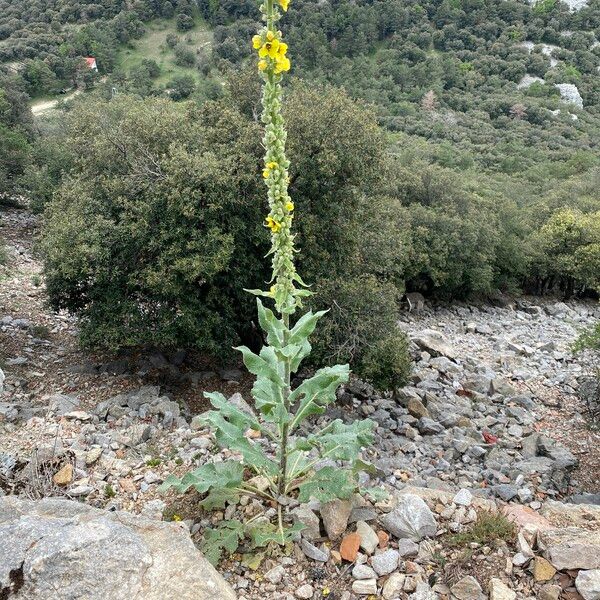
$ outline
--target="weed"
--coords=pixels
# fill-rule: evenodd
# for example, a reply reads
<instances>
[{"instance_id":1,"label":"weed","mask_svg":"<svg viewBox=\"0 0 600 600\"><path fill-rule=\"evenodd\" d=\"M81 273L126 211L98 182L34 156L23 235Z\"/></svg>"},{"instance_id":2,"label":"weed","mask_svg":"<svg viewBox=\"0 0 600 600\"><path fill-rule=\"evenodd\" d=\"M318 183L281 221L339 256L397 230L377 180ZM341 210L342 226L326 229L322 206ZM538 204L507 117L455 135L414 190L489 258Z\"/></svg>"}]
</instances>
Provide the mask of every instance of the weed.
<instances>
[{"instance_id":1,"label":"weed","mask_svg":"<svg viewBox=\"0 0 600 600\"><path fill-rule=\"evenodd\" d=\"M516 525L500 513L494 513L485 511L478 514L477 520L474 524L464 531L450 536L446 539L447 544L454 547L467 547L473 543L484 545L499 541L503 541L509 543L515 540L516 534Z\"/></svg>"}]
</instances>

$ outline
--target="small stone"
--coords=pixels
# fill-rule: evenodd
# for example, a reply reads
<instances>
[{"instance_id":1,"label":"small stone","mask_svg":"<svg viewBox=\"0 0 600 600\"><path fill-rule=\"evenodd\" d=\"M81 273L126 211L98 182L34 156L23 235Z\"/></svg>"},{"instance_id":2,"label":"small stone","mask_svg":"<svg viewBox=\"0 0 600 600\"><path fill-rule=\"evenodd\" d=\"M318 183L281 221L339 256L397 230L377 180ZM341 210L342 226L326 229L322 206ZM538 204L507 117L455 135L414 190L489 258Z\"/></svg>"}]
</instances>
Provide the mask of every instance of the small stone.
<instances>
[{"instance_id":1,"label":"small stone","mask_svg":"<svg viewBox=\"0 0 600 600\"><path fill-rule=\"evenodd\" d=\"M314 592L313 587L309 584L305 584L298 588L295 592L296 597L302 600L309 600L313 598Z\"/></svg>"},{"instance_id":2,"label":"small stone","mask_svg":"<svg viewBox=\"0 0 600 600\"><path fill-rule=\"evenodd\" d=\"M99 447L95 447L90 449L87 453L85 458L85 462L87 466L94 464L100 457L102 455L103 449Z\"/></svg>"},{"instance_id":3,"label":"small stone","mask_svg":"<svg viewBox=\"0 0 600 600\"><path fill-rule=\"evenodd\" d=\"M375 595L377 592L377 584L376 579L370 579L368 580L355 580L352 585L352 591L359 595Z\"/></svg>"},{"instance_id":4,"label":"small stone","mask_svg":"<svg viewBox=\"0 0 600 600\"><path fill-rule=\"evenodd\" d=\"M516 593L512 590L501 580L497 578L491 578L489 584L490 600L516 600Z\"/></svg>"},{"instance_id":5,"label":"small stone","mask_svg":"<svg viewBox=\"0 0 600 600\"><path fill-rule=\"evenodd\" d=\"M533 565L532 569L534 578L536 582L547 581L551 580L554 576L556 574L556 570L549 561L542 557L536 557L533 562Z\"/></svg>"},{"instance_id":6,"label":"small stone","mask_svg":"<svg viewBox=\"0 0 600 600\"><path fill-rule=\"evenodd\" d=\"M285 574L285 568L281 565L277 565L264 574L264 578L271 583L275 585L281 582Z\"/></svg>"},{"instance_id":7,"label":"small stone","mask_svg":"<svg viewBox=\"0 0 600 600\"><path fill-rule=\"evenodd\" d=\"M357 533L352 533L345 536L342 541L340 547L341 558L349 562L355 562L360 547L361 541L361 536Z\"/></svg>"},{"instance_id":8,"label":"small stone","mask_svg":"<svg viewBox=\"0 0 600 600\"><path fill-rule=\"evenodd\" d=\"M315 540L321 537L320 526L320 518L306 505L301 505L291 511L295 522L300 523L305 526L304 527L301 532L302 537L311 540Z\"/></svg>"},{"instance_id":9,"label":"small stone","mask_svg":"<svg viewBox=\"0 0 600 600\"><path fill-rule=\"evenodd\" d=\"M394 549L390 549L373 556L371 560L371 566L379 576L388 575L397 569L400 556L398 551Z\"/></svg>"},{"instance_id":10,"label":"small stone","mask_svg":"<svg viewBox=\"0 0 600 600\"><path fill-rule=\"evenodd\" d=\"M459 600L485 600L485 596L482 591L482 589L477 580L471 576L466 576L461 579L455 584L451 588L452 595Z\"/></svg>"},{"instance_id":11,"label":"small stone","mask_svg":"<svg viewBox=\"0 0 600 600\"><path fill-rule=\"evenodd\" d=\"M461 489L453 498L453 502L458 505L467 507L471 505L473 499L473 495L469 490L465 489Z\"/></svg>"},{"instance_id":12,"label":"small stone","mask_svg":"<svg viewBox=\"0 0 600 600\"><path fill-rule=\"evenodd\" d=\"M354 566L352 571L352 575L354 579L372 579L377 577L376 573L372 568L367 565L363 564L358 564Z\"/></svg>"},{"instance_id":13,"label":"small stone","mask_svg":"<svg viewBox=\"0 0 600 600\"><path fill-rule=\"evenodd\" d=\"M92 419L92 415L84 411L75 410L77 411L72 411L65 414L64 417L68 419L75 420L84 421L88 421Z\"/></svg>"},{"instance_id":14,"label":"small stone","mask_svg":"<svg viewBox=\"0 0 600 600\"><path fill-rule=\"evenodd\" d=\"M56 485L63 486L70 484L73 479L73 467L70 463L63 466L58 472L53 475L53 480Z\"/></svg>"},{"instance_id":15,"label":"small stone","mask_svg":"<svg viewBox=\"0 0 600 600\"><path fill-rule=\"evenodd\" d=\"M575 583L577 590L585 600L600 600L600 569L596 569L592 570L580 570L576 578Z\"/></svg>"},{"instance_id":16,"label":"small stone","mask_svg":"<svg viewBox=\"0 0 600 600\"><path fill-rule=\"evenodd\" d=\"M401 557L416 556L419 551L419 545L411 540L407 539L400 539L398 542L398 551Z\"/></svg>"},{"instance_id":17,"label":"small stone","mask_svg":"<svg viewBox=\"0 0 600 600\"><path fill-rule=\"evenodd\" d=\"M381 550L386 549L389 543L389 536L386 532L382 530L378 530L377 533L379 543L378 545Z\"/></svg>"},{"instance_id":18,"label":"small stone","mask_svg":"<svg viewBox=\"0 0 600 600\"><path fill-rule=\"evenodd\" d=\"M423 499L414 494L401 494L396 496L396 507L382 519L382 523L387 530L398 538L409 538L416 542L420 541L424 537L434 537L437 530L437 524L433 514Z\"/></svg>"},{"instance_id":19,"label":"small stone","mask_svg":"<svg viewBox=\"0 0 600 600\"><path fill-rule=\"evenodd\" d=\"M428 410L419 399L414 398L410 398L407 403L406 407L410 415L418 419L422 417L429 417L430 415Z\"/></svg>"},{"instance_id":20,"label":"small stone","mask_svg":"<svg viewBox=\"0 0 600 600\"><path fill-rule=\"evenodd\" d=\"M562 589L559 585L547 584L543 585L538 592L537 600L559 600Z\"/></svg>"},{"instance_id":21,"label":"small stone","mask_svg":"<svg viewBox=\"0 0 600 600\"><path fill-rule=\"evenodd\" d=\"M352 508L351 502L347 500L335 499L323 505L320 510L321 516L325 529L330 540L335 541L341 538L346 529Z\"/></svg>"},{"instance_id":22,"label":"small stone","mask_svg":"<svg viewBox=\"0 0 600 600\"><path fill-rule=\"evenodd\" d=\"M401 597L406 577L404 574L398 573L392 573L384 584L382 592L383 598L386 600L392 600Z\"/></svg>"},{"instance_id":23,"label":"small stone","mask_svg":"<svg viewBox=\"0 0 600 600\"><path fill-rule=\"evenodd\" d=\"M301 549L307 557L319 562L326 562L329 558L329 553L322 550L310 543L306 539L302 538L300 542Z\"/></svg>"},{"instance_id":24,"label":"small stone","mask_svg":"<svg viewBox=\"0 0 600 600\"><path fill-rule=\"evenodd\" d=\"M364 521L357 521L356 532L360 537L360 546L367 554L371 555L377 547L379 543L379 538L376 532Z\"/></svg>"}]
</instances>

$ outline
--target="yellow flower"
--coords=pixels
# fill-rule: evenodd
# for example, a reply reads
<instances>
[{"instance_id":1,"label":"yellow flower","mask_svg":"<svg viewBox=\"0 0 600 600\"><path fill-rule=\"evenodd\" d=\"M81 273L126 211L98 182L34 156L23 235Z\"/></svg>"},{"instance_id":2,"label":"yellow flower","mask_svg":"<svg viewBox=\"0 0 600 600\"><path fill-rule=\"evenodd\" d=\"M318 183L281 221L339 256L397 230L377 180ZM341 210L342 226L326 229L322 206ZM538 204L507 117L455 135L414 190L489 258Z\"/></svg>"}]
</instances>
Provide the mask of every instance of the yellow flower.
<instances>
[{"instance_id":1,"label":"yellow flower","mask_svg":"<svg viewBox=\"0 0 600 600\"><path fill-rule=\"evenodd\" d=\"M258 63L258 69L261 71L267 70L266 69L268 65L267 61L263 59L261 59Z\"/></svg>"},{"instance_id":2,"label":"yellow flower","mask_svg":"<svg viewBox=\"0 0 600 600\"><path fill-rule=\"evenodd\" d=\"M274 40L275 36L274 32L272 31L268 31L266 37L268 41L270 41Z\"/></svg>"},{"instance_id":3,"label":"yellow flower","mask_svg":"<svg viewBox=\"0 0 600 600\"><path fill-rule=\"evenodd\" d=\"M271 170L277 168L279 163L272 161L268 163L267 163L266 167Z\"/></svg>"},{"instance_id":4,"label":"yellow flower","mask_svg":"<svg viewBox=\"0 0 600 600\"><path fill-rule=\"evenodd\" d=\"M286 43L282 42L280 42L278 48L278 56L277 58L285 56L286 52L287 52L288 46Z\"/></svg>"},{"instance_id":5,"label":"yellow flower","mask_svg":"<svg viewBox=\"0 0 600 600\"><path fill-rule=\"evenodd\" d=\"M276 285L271 285L269 293L272 295L270 296L274 296L276 292Z\"/></svg>"},{"instance_id":6,"label":"yellow flower","mask_svg":"<svg viewBox=\"0 0 600 600\"><path fill-rule=\"evenodd\" d=\"M288 212L292 212L294 209L294 204L292 201L288 201L285 205L285 207Z\"/></svg>"},{"instance_id":7,"label":"yellow flower","mask_svg":"<svg viewBox=\"0 0 600 600\"><path fill-rule=\"evenodd\" d=\"M259 50L259 54L260 58L266 58L267 56L272 59L276 59L280 43L276 38L271 41L267 41Z\"/></svg>"},{"instance_id":8,"label":"yellow flower","mask_svg":"<svg viewBox=\"0 0 600 600\"><path fill-rule=\"evenodd\" d=\"M278 0L279 4L285 13L288 9L289 4L290 0Z\"/></svg>"},{"instance_id":9,"label":"yellow flower","mask_svg":"<svg viewBox=\"0 0 600 600\"><path fill-rule=\"evenodd\" d=\"M277 60L274 71L277 75L278 74L282 72L290 70L291 64L290 60L286 57L282 57L282 58Z\"/></svg>"},{"instance_id":10,"label":"yellow flower","mask_svg":"<svg viewBox=\"0 0 600 600\"><path fill-rule=\"evenodd\" d=\"M262 45L262 40L261 36L257 35L256 35L252 37L253 48L256 49L260 49Z\"/></svg>"},{"instance_id":11,"label":"yellow flower","mask_svg":"<svg viewBox=\"0 0 600 600\"><path fill-rule=\"evenodd\" d=\"M264 170L263 168L263 178L266 179L268 178L270 174L270 170L265 168Z\"/></svg>"},{"instance_id":12,"label":"yellow flower","mask_svg":"<svg viewBox=\"0 0 600 600\"><path fill-rule=\"evenodd\" d=\"M269 228L273 233L277 233L281 228L281 224L276 221L270 216L267 216L265 220L265 226Z\"/></svg>"},{"instance_id":13,"label":"yellow flower","mask_svg":"<svg viewBox=\"0 0 600 600\"><path fill-rule=\"evenodd\" d=\"M278 167L278 163L273 161L268 163L267 163L263 171L263 176L265 179L268 178L272 170L277 168Z\"/></svg>"},{"instance_id":14,"label":"yellow flower","mask_svg":"<svg viewBox=\"0 0 600 600\"><path fill-rule=\"evenodd\" d=\"M182 521L182 517L181 516L177 514L173 514L172 519L173 521L178 522Z\"/></svg>"}]
</instances>

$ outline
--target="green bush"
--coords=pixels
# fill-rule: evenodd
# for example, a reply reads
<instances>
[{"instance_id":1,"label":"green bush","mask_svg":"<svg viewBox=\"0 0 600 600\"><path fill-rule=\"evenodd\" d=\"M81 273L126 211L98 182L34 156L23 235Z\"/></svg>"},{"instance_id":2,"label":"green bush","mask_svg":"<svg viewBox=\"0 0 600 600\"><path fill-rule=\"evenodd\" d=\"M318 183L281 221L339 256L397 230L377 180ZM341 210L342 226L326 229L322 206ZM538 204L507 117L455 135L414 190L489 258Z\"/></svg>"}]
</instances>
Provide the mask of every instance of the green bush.
<instances>
[{"instance_id":1,"label":"green bush","mask_svg":"<svg viewBox=\"0 0 600 600\"><path fill-rule=\"evenodd\" d=\"M399 331L390 334L368 346L355 369L356 373L362 378L372 382L377 389L384 390L393 390L408 383L412 368L411 358L408 350L409 342L408 338L404 332Z\"/></svg>"},{"instance_id":2,"label":"green bush","mask_svg":"<svg viewBox=\"0 0 600 600\"><path fill-rule=\"evenodd\" d=\"M254 305L242 288L260 288L269 279L263 258L268 249L268 232L261 224L263 218L260 129L253 117L240 113L231 97L197 106L153 98L137 99L121 95L109 102L89 97L67 115L65 155L77 158L65 166L67 175L45 208L46 225L41 243L48 290L53 307L67 309L80 314L82 338L90 346L114 348L143 345L194 347L221 357L221 347L252 338ZM373 201L365 193L376 187L381 171L382 140L373 115L338 90L317 91L304 85L289 90L289 151L292 164L290 188L299 214L295 224L303 273L307 281L364 276L370 285L382 288L394 301L382 308L379 295L361 299L365 307L355 315L392 313L397 293L393 283L382 284L379 279L394 276L396 260L405 246L383 240L394 228L383 209L401 208L398 203ZM374 324L368 338L373 342L380 336ZM383 260L388 246L392 255ZM380 228L383 236L375 243Z\"/></svg>"},{"instance_id":3,"label":"green bush","mask_svg":"<svg viewBox=\"0 0 600 600\"><path fill-rule=\"evenodd\" d=\"M315 284L316 292L310 302L311 306L330 309L322 320L318 336L311 341L314 347L311 359L316 363L350 362L357 374L370 380L381 389L391 389L405 384L410 370L410 360L407 341L396 325L400 295L396 286L390 282L380 281L375 275L363 274L355 276L320 280Z\"/></svg>"}]
</instances>

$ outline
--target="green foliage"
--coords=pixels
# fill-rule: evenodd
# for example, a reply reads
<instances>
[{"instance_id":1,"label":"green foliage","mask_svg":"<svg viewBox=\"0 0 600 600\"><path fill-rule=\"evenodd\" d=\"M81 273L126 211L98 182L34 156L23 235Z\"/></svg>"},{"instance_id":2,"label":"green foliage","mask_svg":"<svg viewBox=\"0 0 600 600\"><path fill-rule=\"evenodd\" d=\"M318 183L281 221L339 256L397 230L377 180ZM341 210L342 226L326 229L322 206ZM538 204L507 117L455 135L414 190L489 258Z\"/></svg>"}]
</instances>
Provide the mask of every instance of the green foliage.
<instances>
[{"instance_id":1,"label":"green foliage","mask_svg":"<svg viewBox=\"0 0 600 600\"><path fill-rule=\"evenodd\" d=\"M476 522L463 532L446 537L446 541L450 546L467 547L473 543L481 545L485 545L502 541L509 543L514 542L517 534L517 529L514 523L505 516L499 512L494 512L483 511L478 513Z\"/></svg>"},{"instance_id":2,"label":"green foliage","mask_svg":"<svg viewBox=\"0 0 600 600\"><path fill-rule=\"evenodd\" d=\"M594 326L582 332L579 336L575 344L575 350L579 351L581 350L588 349L600 351L600 322Z\"/></svg>"},{"instance_id":3,"label":"green foliage","mask_svg":"<svg viewBox=\"0 0 600 600\"><path fill-rule=\"evenodd\" d=\"M384 390L391 390L402 387L408 383L411 371L411 362L408 347L408 338L403 332L397 332L381 339L367 349L357 367L357 374L361 377L372 382L376 388Z\"/></svg>"},{"instance_id":4,"label":"green foliage","mask_svg":"<svg viewBox=\"0 0 600 600\"><path fill-rule=\"evenodd\" d=\"M167 85L170 90L170 95L173 100L180 100L188 98L193 93L196 88L196 83L194 77L187 75L180 75L172 79Z\"/></svg>"}]
</instances>

